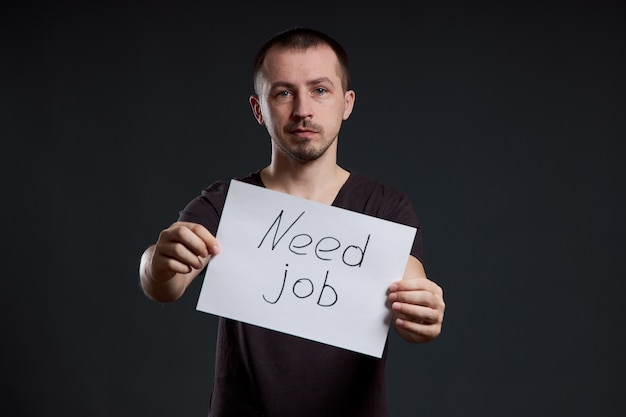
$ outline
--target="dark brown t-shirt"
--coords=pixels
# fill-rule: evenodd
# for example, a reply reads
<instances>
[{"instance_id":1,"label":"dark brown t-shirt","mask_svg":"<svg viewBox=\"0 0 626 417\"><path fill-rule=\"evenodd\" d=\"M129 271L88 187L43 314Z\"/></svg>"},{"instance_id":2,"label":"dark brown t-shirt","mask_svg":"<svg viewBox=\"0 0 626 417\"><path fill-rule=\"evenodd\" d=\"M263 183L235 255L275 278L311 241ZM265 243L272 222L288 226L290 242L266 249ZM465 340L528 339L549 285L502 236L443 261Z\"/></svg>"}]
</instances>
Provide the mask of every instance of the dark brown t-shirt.
<instances>
[{"instance_id":1,"label":"dark brown t-shirt","mask_svg":"<svg viewBox=\"0 0 626 417\"><path fill-rule=\"evenodd\" d=\"M214 383L209 416L214 417L236 416L307 417L335 416L384 417L388 415L385 388L384 368L387 356L387 345L381 359L228 319L220 318L218 332ZM406 194L394 188L352 171L350 176L337 195L334 206L415 227L417 231L411 254L423 262L421 227ZM215 235L227 194L229 181L218 181L209 186L180 212L179 220L200 223ZM237 180L263 187L258 171Z\"/></svg>"}]
</instances>

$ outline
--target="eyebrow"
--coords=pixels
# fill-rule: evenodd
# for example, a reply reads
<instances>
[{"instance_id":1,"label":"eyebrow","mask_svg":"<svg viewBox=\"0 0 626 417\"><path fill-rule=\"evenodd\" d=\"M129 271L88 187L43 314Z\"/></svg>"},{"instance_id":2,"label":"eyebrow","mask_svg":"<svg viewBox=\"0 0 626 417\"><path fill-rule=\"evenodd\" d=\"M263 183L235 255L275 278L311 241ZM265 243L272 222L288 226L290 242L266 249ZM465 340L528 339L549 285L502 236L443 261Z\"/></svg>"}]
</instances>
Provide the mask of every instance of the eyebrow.
<instances>
[{"instance_id":1,"label":"eyebrow","mask_svg":"<svg viewBox=\"0 0 626 417\"><path fill-rule=\"evenodd\" d=\"M306 82L307 87L308 86L312 86L317 85L324 83L328 83L334 86L334 83L327 77L320 77ZM280 81L273 83L271 86L272 89L280 87L290 88L290 89L295 87L295 84L290 83L285 81Z\"/></svg>"}]
</instances>

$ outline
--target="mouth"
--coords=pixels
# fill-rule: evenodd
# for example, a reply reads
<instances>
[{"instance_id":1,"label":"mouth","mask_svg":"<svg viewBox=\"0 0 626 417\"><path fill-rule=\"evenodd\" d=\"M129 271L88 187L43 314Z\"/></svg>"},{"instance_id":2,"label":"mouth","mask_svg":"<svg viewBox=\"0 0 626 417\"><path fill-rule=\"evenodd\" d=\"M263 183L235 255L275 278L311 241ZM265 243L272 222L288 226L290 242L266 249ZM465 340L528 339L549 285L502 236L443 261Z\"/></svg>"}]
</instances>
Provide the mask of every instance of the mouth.
<instances>
[{"instance_id":1,"label":"mouth","mask_svg":"<svg viewBox=\"0 0 626 417\"><path fill-rule=\"evenodd\" d=\"M297 137L306 138L310 137L318 133L317 131L311 129L301 128L297 128L299 129L294 129L290 131L291 134Z\"/></svg>"}]
</instances>

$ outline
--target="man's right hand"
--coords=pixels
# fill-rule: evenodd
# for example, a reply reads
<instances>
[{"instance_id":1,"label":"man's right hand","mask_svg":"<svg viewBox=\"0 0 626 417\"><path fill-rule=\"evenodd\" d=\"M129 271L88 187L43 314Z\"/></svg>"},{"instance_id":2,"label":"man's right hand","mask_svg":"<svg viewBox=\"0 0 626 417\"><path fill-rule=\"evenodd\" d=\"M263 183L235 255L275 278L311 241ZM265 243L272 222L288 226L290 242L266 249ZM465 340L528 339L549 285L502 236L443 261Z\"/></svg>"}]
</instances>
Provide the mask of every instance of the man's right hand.
<instances>
[{"instance_id":1,"label":"man's right hand","mask_svg":"<svg viewBox=\"0 0 626 417\"><path fill-rule=\"evenodd\" d=\"M148 296L158 301L165 302L173 301L179 298L193 280L204 268L208 263L210 257L219 253L220 247L216 238L202 225L188 222L176 222L161 232L157 242L146 250L142 256L140 268L140 278L142 287Z\"/></svg>"}]
</instances>

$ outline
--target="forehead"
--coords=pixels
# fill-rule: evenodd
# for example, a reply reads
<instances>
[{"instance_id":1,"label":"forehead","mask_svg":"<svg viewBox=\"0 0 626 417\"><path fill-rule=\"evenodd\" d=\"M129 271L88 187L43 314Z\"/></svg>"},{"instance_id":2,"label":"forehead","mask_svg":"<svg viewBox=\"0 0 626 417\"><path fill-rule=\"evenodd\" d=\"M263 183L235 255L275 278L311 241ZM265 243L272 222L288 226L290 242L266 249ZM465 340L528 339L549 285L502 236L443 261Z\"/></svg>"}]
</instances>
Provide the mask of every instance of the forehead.
<instances>
[{"instance_id":1,"label":"forehead","mask_svg":"<svg viewBox=\"0 0 626 417\"><path fill-rule=\"evenodd\" d=\"M334 51L329 47L325 45L321 45L305 49L282 48L274 47L267 52L260 75L271 84L277 82L287 82L291 83L304 82L325 77L330 79L340 85L341 78L339 61Z\"/></svg>"}]
</instances>

